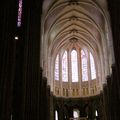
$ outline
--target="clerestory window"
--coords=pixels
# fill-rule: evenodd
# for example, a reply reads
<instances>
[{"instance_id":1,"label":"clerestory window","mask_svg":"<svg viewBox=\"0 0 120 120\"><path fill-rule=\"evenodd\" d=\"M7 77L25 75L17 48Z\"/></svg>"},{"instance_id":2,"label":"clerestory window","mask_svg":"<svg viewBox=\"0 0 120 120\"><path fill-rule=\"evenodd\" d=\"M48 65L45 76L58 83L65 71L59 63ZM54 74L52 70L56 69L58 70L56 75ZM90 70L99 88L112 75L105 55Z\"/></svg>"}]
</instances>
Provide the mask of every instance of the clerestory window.
<instances>
[{"instance_id":1,"label":"clerestory window","mask_svg":"<svg viewBox=\"0 0 120 120\"><path fill-rule=\"evenodd\" d=\"M55 76L55 80L59 80L59 55L57 55L55 62L55 73L54 76L55 74L54 78Z\"/></svg>"},{"instance_id":2,"label":"clerestory window","mask_svg":"<svg viewBox=\"0 0 120 120\"><path fill-rule=\"evenodd\" d=\"M93 56L90 52L90 65L91 73L91 77L92 81L94 79L96 79L96 72L94 60Z\"/></svg>"},{"instance_id":3,"label":"clerestory window","mask_svg":"<svg viewBox=\"0 0 120 120\"><path fill-rule=\"evenodd\" d=\"M62 58L62 81L67 82L68 80L68 64L67 51L65 51Z\"/></svg>"},{"instance_id":4,"label":"clerestory window","mask_svg":"<svg viewBox=\"0 0 120 120\"><path fill-rule=\"evenodd\" d=\"M88 66L87 61L87 59L88 61L87 56L83 50L81 50L81 55L82 69L82 81L88 81Z\"/></svg>"},{"instance_id":5,"label":"clerestory window","mask_svg":"<svg viewBox=\"0 0 120 120\"><path fill-rule=\"evenodd\" d=\"M59 53L56 57L55 61L54 74L54 79L58 81L61 78L62 80L60 81L67 82L71 80L73 82L79 82L80 80L84 82L89 80L93 80L96 79L96 70L95 61L93 56L92 53L87 50L86 51L82 49L80 51L77 49L68 50L70 49L66 50L62 53ZM59 76L61 75L61 77Z\"/></svg>"},{"instance_id":6,"label":"clerestory window","mask_svg":"<svg viewBox=\"0 0 120 120\"><path fill-rule=\"evenodd\" d=\"M77 51L76 50L72 50L71 55L71 61L72 75L72 82L78 82L78 61L77 58L78 60L77 55Z\"/></svg>"}]
</instances>

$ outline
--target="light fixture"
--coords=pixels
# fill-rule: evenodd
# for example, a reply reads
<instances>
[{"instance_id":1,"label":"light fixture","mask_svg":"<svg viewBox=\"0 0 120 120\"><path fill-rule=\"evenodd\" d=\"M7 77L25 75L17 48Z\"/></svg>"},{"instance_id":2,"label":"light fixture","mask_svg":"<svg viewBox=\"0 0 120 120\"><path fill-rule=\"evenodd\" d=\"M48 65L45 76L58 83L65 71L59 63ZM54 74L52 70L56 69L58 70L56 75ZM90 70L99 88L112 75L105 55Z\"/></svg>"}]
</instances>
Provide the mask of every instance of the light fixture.
<instances>
[{"instance_id":1,"label":"light fixture","mask_svg":"<svg viewBox=\"0 0 120 120\"><path fill-rule=\"evenodd\" d=\"M17 40L20 38L17 36L15 36L14 39Z\"/></svg>"}]
</instances>

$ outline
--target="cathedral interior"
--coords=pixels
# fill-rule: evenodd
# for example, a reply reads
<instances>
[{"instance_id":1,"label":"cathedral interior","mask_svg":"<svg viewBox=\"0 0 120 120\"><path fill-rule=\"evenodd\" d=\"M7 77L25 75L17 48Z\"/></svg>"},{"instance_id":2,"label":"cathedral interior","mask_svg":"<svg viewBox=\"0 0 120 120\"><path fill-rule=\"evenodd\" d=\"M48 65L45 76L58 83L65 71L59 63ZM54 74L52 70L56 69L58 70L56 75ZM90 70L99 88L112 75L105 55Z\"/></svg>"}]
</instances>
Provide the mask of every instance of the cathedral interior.
<instances>
[{"instance_id":1,"label":"cathedral interior","mask_svg":"<svg viewBox=\"0 0 120 120\"><path fill-rule=\"evenodd\" d=\"M1 20L0 25L1 32L0 33L0 120L120 120L120 43L120 19L119 10L120 0L41 0L3 0L0 9L0 16Z\"/></svg>"}]
</instances>

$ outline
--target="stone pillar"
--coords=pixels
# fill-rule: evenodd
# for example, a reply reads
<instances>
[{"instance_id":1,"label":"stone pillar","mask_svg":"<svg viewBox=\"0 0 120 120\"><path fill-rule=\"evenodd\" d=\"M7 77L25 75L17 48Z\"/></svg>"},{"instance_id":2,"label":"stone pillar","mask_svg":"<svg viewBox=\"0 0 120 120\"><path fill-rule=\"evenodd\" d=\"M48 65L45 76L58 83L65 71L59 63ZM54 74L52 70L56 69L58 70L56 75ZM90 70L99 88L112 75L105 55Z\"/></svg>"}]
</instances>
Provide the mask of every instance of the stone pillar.
<instances>
[{"instance_id":1,"label":"stone pillar","mask_svg":"<svg viewBox=\"0 0 120 120\"><path fill-rule=\"evenodd\" d=\"M60 53L59 55L59 71L60 69L59 74L60 74L59 77L60 81L59 79L60 89L59 87L60 96L64 95L63 94L62 79L62 58Z\"/></svg>"},{"instance_id":2,"label":"stone pillar","mask_svg":"<svg viewBox=\"0 0 120 120\"><path fill-rule=\"evenodd\" d=\"M40 27L41 21L40 21L42 5L42 1L38 0L23 0L23 5L22 22L21 26L17 31L19 35L20 39L17 41L16 46L17 51L16 56L16 68L14 84L14 89L13 94L14 92L13 107L13 120L39 120L40 118L40 103L41 97L43 94L43 92L41 96L40 89L41 85L40 66Z\"/></svg>"},{"instance_id":3,"label":"stone pillar","mask_svg":"<svg viewBox=\"0 0 120 120\"><path fill-rule=\"evenodd\" d=\"M78 59L78 73L79 87L79 94L81 97L82 93L82 72L81 59L81 49L80 48L78 49L77 50L78 55L77 53L78 57L77 61Z\"/></svg>"},{"instance_id":4,"label":"stone pillar","mask_svg":"<svg viewBox=\"0 0 120 120\"><path fill-rule=\"evenodd\" d=\"M0 50L0 120L10 120L12 115L12 100L13 82L14 78L15 64L15 53L16 49L15 46L16 42L14 38L15 37L16 27L17 8L17 2L14 0L9 1L5 0L3 0L2 2L1 0L0 15Z\"/></svg>"},{"instance_id":5,"label":"stone pillar","mask_svg":"<svg viewBox=\"0 0 120 120\"><path fill-rule=\"evenodd\" d=\"M50 116L50 120L54 120L54 97L52 91L50 94L50 114L49 112ZM59 115L59 117L60 117L60 116Z\"/></svg>"},{"instance_id":6,"label":"stone pillar","mask_svg":"<svg viewBox=\"0 0 120 120\"><path fill-rule=\"evenodd\" d=\"M95 93L92 93L91 88L92 84L91 86L91 80L92 82L91 77L91 72L92 72L90 68L91 68L90 63L90 54L87 50L88 55L87 53L88 57L88 64L87 62L88 68L87 67L88 71L88 87L89 93L88 94L90 95ZM94 88L93 87L93 89L94 89Z\"/></svg>"},{"instance_id":7,"label":"stone pillar","mask_svg":"<svg viewBox=\"0 0 120 120\"><path fill-rule=\"evenodd\" d=\"M72 96L72 72L71 59L71 50L66 51L69 53L67 54L68 56L67 55L68 61L68 77L69 89L68 87L69 91L69 96Z\"/></svg>"},{"instance_id":8,"label":"stone pillar","mask_svg":"<svg viewBox=\"0 0 120 120\"><path fill-rule=\"evenodd\" d=\"M114 0L114 2L111 0L106 1L108 2L108 8L110 13L111 21L112 30L113 38L114 56L115 54L115 70L114 68L112 75L113 73L111 84L111 92L112 92L110 97L111 101L111 115L112 119L120 119L120 115L118 111L120 111L120 108L118 107L120 102L120 73L119 75L120 71L120 54L118 54L120 50L120 15L118 15L119 8L120 2L119 0Z\"/></svg>"}]
</instances>

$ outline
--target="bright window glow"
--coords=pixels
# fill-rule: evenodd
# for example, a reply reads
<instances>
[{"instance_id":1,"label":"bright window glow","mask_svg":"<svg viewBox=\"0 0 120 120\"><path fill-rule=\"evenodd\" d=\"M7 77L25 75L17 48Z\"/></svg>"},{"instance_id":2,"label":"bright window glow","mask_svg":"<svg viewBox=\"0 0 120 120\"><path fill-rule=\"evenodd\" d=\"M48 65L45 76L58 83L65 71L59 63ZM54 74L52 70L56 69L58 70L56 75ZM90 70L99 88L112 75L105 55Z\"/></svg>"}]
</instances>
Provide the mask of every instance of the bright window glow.
<instances>
[{"instance_id":1,"label":"bright window glow","mask_svg":"<svg viewBox=\"0 0 120 120\"><path fill-rule=\"evenodd\" d=\"M58 120L58 113L56 109L55 114L55 120Z\"/></svg>"},{"instance_id":2,"label":"bright window glow","mask_svg":"<svg viewBox=\"0 0 120 120\"><path fill-rule=\"evenodd\" d=\"M62 81L67 82L68 80L68 62L67 55L67 51L65 51L62 59Z\"/></svg>"},{"instance_id":3,"label":"bright window glow","mask_svg":"<svg viewBox=\"0 0 120 120\"><path fill-rule=\"evenodd\" d=\"M90 63L91 75L91 79L96 79L96 72L94 60L93 56L90 52Z\"/></svg>"},{"instance_id":4,"label":"bright window glow","mask_svg":"<svg viewBox=\"0 0 120 120\"><path fill-rule=\"evenodd\" d=\"M76 50L72 50L71 55L71 60L72 74L72 82L78 82L78 67L77 54Z\"/></svg>"},{"instance_id":5,"label":"bright window glow","mask_svg":"<svg viewBox=\"0 0 120 120\"><path fill-rule=\"evenodd\" d=\"M81 51L81 55L82 69L82 81L88 81L88 74L87 61L87 57L84 51L82 49Z\"/></svg>"},{"instance_id":6,"label":"bright window glow","mask_svg":"<svg viewBox=\"0 0 120 120\"><path fill-rule=\"evenodd\" d=\"M98 114L97 109L95 112L95 115L97 118Z\"/></svg>"},{"instance_id":7,"label":"bright window glow","mask_svg":"<svg viewBox=\"0 0 120 120\"><path fill-rule=\"evenodd\" d=\"M59 80L59 55L57 55L55 62L55 77L54 75L55 79L55 80Z\"/></svg>"},{"instance_id":8,"label":"bright window glow","mask_svg":"<svg viewBox=\"0 0 120 120\"><path fill-rule=\"evenodd\" d=\"M73 110L73 118L79 118L79 110Z\"/></svg>"},{"instance_id":9,"label":"bright window glow","mask_svg":"<svg viewBox=\"0 0 120 120\"><path fill-rule=\"evenodd\" d=\"M9 120L12 120L13 116L11 113L11 119Z\"/></svg>"},{"instance_id":10,"label":"bright window glow","mask_svg":"<svg viewBox=\"0 0 120 120\"><path fill-rule=\"evenodd\" d=\"M19 39L18 36L15 36L14 39L17 40Z\"/></svg>"},{"instance_id":11,"label":"bright window glow","mask_svg":"<svg viewBox=\"0 0 120 120\"><path fill-rule=\"evenodd\" d=\"M22 12L22 0L19 0L18 15L17 22L17 26L20 27L21 25Z\"/></svg>"}]
</instances>

